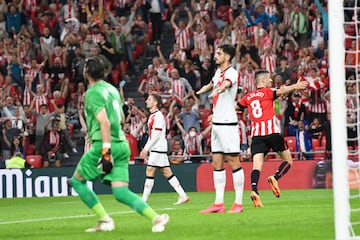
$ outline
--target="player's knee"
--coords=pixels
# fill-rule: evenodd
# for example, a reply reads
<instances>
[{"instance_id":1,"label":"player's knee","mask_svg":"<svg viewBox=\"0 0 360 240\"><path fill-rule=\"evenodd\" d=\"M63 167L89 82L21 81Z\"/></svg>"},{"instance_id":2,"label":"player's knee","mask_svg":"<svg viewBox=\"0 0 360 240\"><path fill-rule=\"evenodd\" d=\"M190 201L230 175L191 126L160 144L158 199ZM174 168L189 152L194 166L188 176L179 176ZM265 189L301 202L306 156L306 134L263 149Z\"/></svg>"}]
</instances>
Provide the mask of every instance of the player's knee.
<instances>
[{"instance_id":1,"label":"player's knee","mask_svg":"<svg viewBox=\"0 0 360 240\"><path fill-rule=\"evenodd\" d=\"M76 191L77 187L78 187L83 184L85 183L73 176L69 181L68 179L68 184L74 188Z\"/></svg>"},{"instance_id":2,"label":"player's knee","mask_svg":"<svg viewBox=\"0 0 360 240\"><path fill-rule=\"evenodd\" d=\"M124 201L125 199L126 201L127 195L128 195L130 190L129 189L127 186L125 186L121 187L113 188L113 192L116 200L123 203Z\"/></svg>"}]
</instances>

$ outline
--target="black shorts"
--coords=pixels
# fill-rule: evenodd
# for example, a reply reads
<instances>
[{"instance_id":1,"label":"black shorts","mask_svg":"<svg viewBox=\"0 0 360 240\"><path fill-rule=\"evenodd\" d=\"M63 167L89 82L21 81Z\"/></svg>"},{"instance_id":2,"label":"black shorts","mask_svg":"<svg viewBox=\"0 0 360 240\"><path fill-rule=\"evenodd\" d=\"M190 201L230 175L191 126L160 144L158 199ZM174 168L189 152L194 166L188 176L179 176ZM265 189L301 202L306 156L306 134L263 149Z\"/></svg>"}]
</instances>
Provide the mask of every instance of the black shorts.
<instances>
[{"instance_id":1,"label":"black shorts","mask_svg":"<svg viewBox=\"0 0 360 240\"><path fill-rule=\"evenodd\" d=\"M265 156L272 148L272 151L277 152L281 152L288 149L287 143L285 142L283 137L279 134L275 133L270 135L264 136L254 136L252 139L251 148L251 152L252 156L253 156L258 153L264 153Z\"/></svg>"}]
</instances>

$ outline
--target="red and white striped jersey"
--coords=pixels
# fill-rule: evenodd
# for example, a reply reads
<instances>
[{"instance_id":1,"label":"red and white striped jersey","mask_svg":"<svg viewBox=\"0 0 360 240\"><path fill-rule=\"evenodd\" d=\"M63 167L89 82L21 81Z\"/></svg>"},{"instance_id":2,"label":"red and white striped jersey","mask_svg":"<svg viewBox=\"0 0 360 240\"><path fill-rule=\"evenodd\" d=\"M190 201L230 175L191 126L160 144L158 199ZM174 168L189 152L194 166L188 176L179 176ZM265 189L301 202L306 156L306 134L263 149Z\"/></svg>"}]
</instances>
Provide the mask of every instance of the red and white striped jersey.
<instances>
[{"instance_id":1,"label":"red and white striped jersey","mask_svg":"<svg viewBox=\"0 0 360 240\"><path fill-rule=\"evenodd\" d=\"M322 36L323 34L323 26L321 22L321 18L319 17L315 17L317 18L314 18L311 24L312 24L312 37L318 36Z\"/></svg>"},{"instance_id":2,"label":"red and white striped jersey","mask_svg":"<svg viewBox=\"0 0 360 240\"><path fill-rule=\"evenodd\" d=\"M255 76L255 72L250 73L246 70L245 70L241 72L240 73L240 87L242 87L244 93L248 93L253 91L256 90L256 83Z\"/></svg>"},{"instance_id":3,"label":"red and white striped jersey","mask_svg":"<svg viewBox=\"0 0 360 240\"><path fill-rule=\"evenodd\" d=\"M189 133L184 136L183 137L185 148L185 150L186 154L191 155L202 154L203 152L201 142L203 138L203 136L201 132L198 132L194 137L190 137Z\"/></svg>"},{"instance_id":4,"label":"red and white striped jersey","mask_svg":"<svg viewBox=\"0 0 360 240\"><path fill-rule=\"evenodd\" d=\"M268 88L260 88L247 94L239 101L240 105L247 108L250 115L251 123L251 136L266 136L275 133L280 133L280 127L279 120L275 117L274 101L275 93L276 89Z\"/></svg>"},{"instance_id":5,"label":"red and white striped jersey","mask_svg":"<svg viewBox=\"0 0 360 240\"><path fill-rule=\"evenodd\" d=\"M325 56L321 58L319 62L319 69L321 73L321 71L324 72L327 76L328 74L328 69L329 65L328 58L329 57Z\"/></svg>"},{"instance_id":6,"label":"red and white striped jersey","mask_svg":"<svg viewBox=\"0 0 360 240\"><path fill-rule=\"evenodd\" d=\"M208 13L209 13L209 3L206 3L204 7L201 7L200 3L195 3L195 7L194 11L197 12L199 12L200 16L203 17Z\"/></svg>"},{"instance_id":7,"label":"red and white striped jersey","mask_svg":"<svg viewBox=\"0 0 360 240\"><path fill-rule=\"evenodd\" d=\"M130 123L130 131L132 132L136 131L137 127L138 129L139 124L143 124L141 123L142 119L141 121L141 115L136 113L135 115L131 116L130 121L131 125ZM142 135L145 131L143 127L142 129L138 131L138 141L140 138L139 136L143 136Z\"/></svg>"},{"instance_id":8,"label":"red and white striped jersey","mask_svg":"<svg viewBox=\"0 0 360 240\"><path fill-rule=\"evenodd\" d=\"M265 69L271 73L275 72L276 64L276 54L270 54L264 53L264 54L260 56L261 64L261 66L264 70Z\"/></svg>"},{"instance_id":9,"label":"red and white striped jersey","mask_svg":"<svg viewBox=\"0 0 360 240\"><path fill-rule=\"evenodd\" d=\"M290 11L288 7L284 7L283 10L283 22L286 26L290 26L291 22Z\"/></svg>"},{"instance_id":10,"label":"red and white striped jersey","mask_svg":"<svg viewBox=\"0 0 360 240\"><path fill-rule=\"evenodd\" d=\"M25 10L30 13L32 11L33 7L41 6L40 5L39 3L38 5L38 0L25 0L24 3Z\"/></svg>"},{"instance_id":11,"label":"red and white striped jersey","mask_svg":"<svg viewBox=\"0 0 360 240\"><path fill-rule=\"evenodd\" d=\"M179 44L180 49L185 50L190 48L190 28L186 27L184 29L180 29L176 26L174 29L175 39L176 39L176 43Z\"/></svg>"},{"instance_id":12,"label":"red and white striped jersey","mask_svg":"<svg viewBox=\"0 0 360 240\"><path fill-rule=\"evenodd\" d=\"M266 12L269 17L271 17L277 14L277 12L275 4L266 4L264 7L264 11Z\"/></svg>"},{"instance_id":13,"label":"red and white striped jersey","mask_svg":"<svg viewBox=\"0 0 360 240\"><path fill-rule=\"evenodd\" d=\"M47 95L48 94L40 94L42 95L37 94L35 97L35 105L34 107L37 113L40 113L40 106L44 104L49 105L49 99Z\"/></svg>"},{"instance_id":14,"label":"red and white striped jersey","mask_svg":"<svg viewBox=\"0 0 360 240\"><path fill-rule=\"evenodd\" d=\"M185 97L186 93L186 89L183 83L178 79L176 79L174 78L172 82L172 91L173 95L177 95L177 97L181 98L179 99L183 99Z\"/></svg>"},{"instance_id":15,"label":"red and white striped jersey","mask_svg":"<svg viewBox=\"0 0 360 240\"><path fill-rule=\"evenodd\" d=\"M170 59L176 58L181 61L185 61L186 59L186 55L185 51L180 50L177 52L171 52L169 56L169 60Z\"/></svg>"},{"instance_id":16,"label":"red and white striped jersey","mask_svg":"<svg viewBox=\"0 0 360 240\"><path fill-rule=\"evenodd\" d=\"M30 106L31 104L32 98L32 94L30 90L26 87L25 88L23 92L23 100L22 102L23 106L28 105Z\"/></svg>"},{"instance_id":17,"label":"red and white striped jersey","mask_svg":"<svg viewBox=\"0 0 360 240\"><path fill-rule=\"evenodd\" d=\"M74 6L73 5L65 4L62 8L63 14L65 15L63 15L65 20L70 18L74 18L76 17L75 12Z\"/></svg>"},{"instance_id":18,"label":"red and white striped jersey","mask_svg":"<svg viewBox=\"0 0 360 240\"><path fill-rule=\"evenodd\" d=\"M236 98L238 87L238 83L240 80L240 75L233 67L229 67L228 69L222 72L220 69L217 69L212 80L214 88L215 90L219 86L225 81L230 81L232 85L228 89L221 93L216 94L213 99L213 116L212 121L215 123L221 123L230 124L238 122L236 113L235 108Z\"/></svg>"},{"instance_id":19,"label":"red and white striped jersey","mask_svg":"<svg viewBox=\"0 0 360 240\"><path fill-rule=\"evenodd\" d=\"M272 39L270 34L265 35L267 36L261 38L261 43L264 49L266 48L270 48L271 49L273 45ZM263 31L263 29L260 30Z\"/></svg>"},{"instance_id":20,"label":"red and white striped jersey","mask_svg":"<svg viewBox=\"0 0 360 240\"><path fill-rule=\"evenodd\" d=\"M314 113L325 113L326 111L326 106L324 100L326 91L328 90L326 84L321 81L319 77L313 78L309 76L310 77L305 77L306 81L308 81L309 84L307 89L306 90L309 97L308 96L309 102L309 110Z\"/></svg>"},{"instance_id":21,"label":"red and white striped jersey","mask_svg":"<svg viewBox=\"0 0 360 240\"><path fill-rule=\"evenodd\" d=\"M91 35L92 37L93 42L95 43L99 43L100 41L100 36L102 36L98 33L99 34L93 34Z\"/></svg>"},{"instance_id":22,"label":"red and white striped jersey","mask_svg":"<svg viewBox=\"0 0 360 240\"><path fill-rule=\"evenodd\" d=\"M207 36L205 31L201 31L200 33L195 31L193 34L194 44L194 48L204 49L206 47L207 41Z\"/></svg>"}]
</instances>

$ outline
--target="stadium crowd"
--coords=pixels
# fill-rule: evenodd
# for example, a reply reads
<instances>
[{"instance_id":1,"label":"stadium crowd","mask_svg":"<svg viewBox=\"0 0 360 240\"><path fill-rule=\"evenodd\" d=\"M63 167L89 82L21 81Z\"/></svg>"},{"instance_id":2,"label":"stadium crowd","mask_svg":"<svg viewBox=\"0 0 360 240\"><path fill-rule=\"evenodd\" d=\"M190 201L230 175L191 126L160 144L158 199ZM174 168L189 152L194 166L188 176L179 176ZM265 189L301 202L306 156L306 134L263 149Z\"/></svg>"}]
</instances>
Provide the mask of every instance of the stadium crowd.
<instances>
[{"instance_id":1,"label":"stadium crowd","mask_svg":"<svg viewBox=\"0 0 360 240\"><path fill-rule=\"evenodd\" d=\"M160 110L166 118L170 160L174 164L191 162L210 161L211 98L206 94L197 95L196 91L211 80L215 67L213 56L218 46L228 43L236 45L236 57L233 63L240 75L238 98L255 89L255 73L257 69L267 69L272 75L274 89L297 82L299 78L309 82L309 89L276 99L275 106L281 128L296 159L330 158L330 121L328 61L328 17L326 0L191 0L186 1L172 0L18 0L0 0L0 82L2 131L0 168L5 168L5 160L15 156L41 155L45 167L50 165L61 166L61 161L72 152L82 152L84 143L72 142L73 129L86 130L83 113L84 96L87 86L82 76L84 63L88 57L99 56L107 65L108 81L118 87L123 98L125 119L123 127L131 148L131 162L136 160L148 136L146 126L148 111L125 92L123 88L125 82L136 82L139 93L145 101L150 92L162 95L163 103ZM251 143L249 118L246 110L238 113L242 155L245 160L250 158L249 147ZM348 37L345 49L353 49L346 56L348 84L346 89L349 94L356 91L354 82L356 59L356 41ZM147 48L154 48L156 53L151 63L140 72L135 63L136 58L144 54ZM347 96L348 122L356 122L356 100ZM356 149L356 126L348 127L349 147ZM164 27L167 23L174 30L171 39L164 39ZM344 26L349 37L356 34L355 24ZM169 41L173 43L171 50L161 48ZM347 12L346 17L351 19L355 12ZM269 155L268 160L277 156Z\"/></svg>"}]
</instances>

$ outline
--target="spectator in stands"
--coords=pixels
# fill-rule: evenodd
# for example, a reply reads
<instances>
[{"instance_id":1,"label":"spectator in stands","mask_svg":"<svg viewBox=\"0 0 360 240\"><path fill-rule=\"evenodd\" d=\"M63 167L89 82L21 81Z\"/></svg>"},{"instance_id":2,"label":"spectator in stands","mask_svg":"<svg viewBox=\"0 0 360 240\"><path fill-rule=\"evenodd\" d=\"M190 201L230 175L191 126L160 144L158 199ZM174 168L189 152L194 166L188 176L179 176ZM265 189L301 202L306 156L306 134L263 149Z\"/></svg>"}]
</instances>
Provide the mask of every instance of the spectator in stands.
<instances>
[{"instance_id":1,"label":"spectator in stands","mask_svg":"<svg viewBox=\"0 0 360 240\"><path fill-rule=\"evenodd\" d=\"M19 134L19 136L15 136L12 141L10 149L10 153L12 157L16 155L24 159L25 158L24 151L24 147L25 137L21 137Z\"/></svg>"},{"instance_id":2,"label":"spectator in stands","mask_svg":"<svg viewBox=\"0 0 360 240\"><path fill-rule=\"evenodd\" d=\"M179 73L180 77L187 79L190 84L192 88L192 89L196 90L198 85L197 82L197 78L194 71L193 72L192 65L193 65L191 61L189 60L185 60L185 61L182 68L181 66L179 69Z\"/></svg>"},{"instance_id":3,"label":"spectator in stands","mask_svg":"<svg viewBox=\"0 0 360 240\"><path fill-rule=\"evenodd\" d=\"M291 79L292 70L291 69L288 65L288 61L286 57L285 56L281 56L279 60L280 64L275 70L276 74L281 75L281 76L283 80L283 84L289 80Z\"/></svg>"},{"instance_id":4,"label":"spectator in stands","mask_svg":"<svg viewBox=\"0 0 360 240\"><path fill-rule=\"evenodd\" d=\"M242 45L241 44L240 50L241 56L246 56L244 55L249 54L252 60L254 60L260 67L260 59L258 51L258 49L254 44L253 46L253 42L251 38L246 38L246 39Z\"/></svg>"},{"instance_id":5,"label":"spectator in stands","mask_svg":"<svg viewBox=\"0 0 360 240\"><path fill-rule=\"evenodd\" d=\"M307 19L305 15L304 10L300 4L301 3L296 3L290 14L291 28L292 34L301 49L302 48L306 47L309 45L308 34L307 23Z\"/></svg>"},{"instance_id":6,"label":"spectator in stands","mask_svg":"<svg viewBox=\"0 0 360 240\"><path fill-rule=\"evenodd\" d=\"M1 116L3 117L10 118L14 116L14 114L16 107L14 102L14 98L10 96L9 95L6 99L5 105L3 106L2 107Z\"/></svg>"},{"instance_id":7,"label":"spectator in stands","mask_svg":"<svg viewBox=\"0 0 360 240\"><path fill-rule=\"evenodd\" d=\"M175 24L175 19L177 14L178 15L180 11L180 8L176 8L174 12L171 17L170 22L174 30L174 34L176 43L178 44L181 50L188 51L190 48L190 35L192 32L192 28L194 21L193 22L193 17L191 13L189 8L186 5L183 9L187 14L187 23L186 25L184 20L177 21L179 22Z\"/></svg>"},{"instance_id":8,"label":"spectator in stands","mask_svg":"<svg viewBox=\"0 0 360 240\"><path fill-rule=\"evenodd\" d=\"M95 43L93 39L91 34L89 33L88 33L85 38L85 41L84 41L82 46L83 52L85 56L85 58L87 58L91 56L91 48L93 47L97 47L97 43Z\"/></svg>"},{"instance_id":9,"label":"spectator in stands","mask_svg":"<svg viewBox=\"0 0 360 240\"><path fill-rule=\"evenodd\" d=\"M180 164L184 163L185 158L185 154L184 150L182 146L182 142L180 138L176 137L174 137L174 138L171 145L169 156L169 160L171 164Z\"/></svg>"},{"instance_id":10,"label":"spectator in stands","mask_svg":"<svg viewBox=\"0 0 360 240\"><path fill-rule=\"evenodd\" d=\"M309 126L304 124L304 121L299 121L297 124L297 129L295 130L296 142L296 152L299 152L298 160L299 159L313 160L314 158L312 142L312 135L310 131L309 130Z\"/></svg>"},{"instance_id":11,"label":"spectator in stands","mask_svg":"<svg viewBox=\"0 0 360 240\"><path fill-rule=\"evenodd\" d=\"M216 35L216 30L217 32L218 28L216 24L211 17L211 13L207 13L202 17L204 18L200 18L202 22L202 25L206 33L207 39L207 41L208 45L212 45L214 44L214 40Z\"/></svg>"},{"instance_id":12,"label":"spectator in stands","mask_svg":"<svg viewBox=\"0 0 360 240\"><path fill-rule=\"evenodd\" d=\"M310 126L310 130L312 134L312 137L317 139L321 140L322 138L325 134L325 130L320 119L316 117L311 121Z\"/></svg>"},{"instance_id":13,"label":"spectator in stands","mask_svg":"<svg viewBox=\"0 0 360 240\"><path fill-rule=\"evenodd\" d=\"M190 127L188 131L186 131L180 121L180 118L177 116L175 116L175 122L181 133L183 139L185 151L185 154L190 156L193 155L202 155L203 153L203 140L211 130L211 124L201 131L198 130L194 127ZM204 158L200 156L196 156L198 157L190 157L190 161L193 163L198 163Z\"/></svg>"},{"instance_id":14,"label":"spectator in stands","mask_svg":"<svg viewBox=\"0 0 360 240\"><path fill-rule=\"evenodd\" d=\"M48 167L53 164L56 167L61 167L61 158L62 160L61 151L61 147L63 143L63 136L61 131L59 127L59 120L55 118L52 116L45 124L43 127L44 129L44 135L41 147L41 153L43 161L43 167Z\"/></svg>"},{"instance_id":15,"label":"spectator in stands","mask_svg":"<svg viewBox=\"0 0 360 240\"><path fill-rule=\"evenodd\" d=\"M185 60L187 59L186 52L184 50L180 49L180 45L176 43L173 44L173 49L169 56L169 60L173 60L178 62L179 65L182 65Z\"/></svg>"},{"instance_id":16,"label":"spectator in stands","mask_svg":"<svg viewBox=\"0 0 360 240\"><path fill-rule=\"evenodd\" d=\"M55 50L55 46L56 40L51 33L50 27L46 25L43 30L43 35L39 38L40 42L41 50L43 56L47 55L49 54Z\"/></svg>"},{"instance_id":17,"label":"spectator in stands","mask_svg":"<svg viewBox=\"0 0 360 240\"><path fill-rule=\"evenodd\" d=\"M63 60L59 57L56 57L54 60L53 64L51 64L49 69L47 71L49 75L50 92L51 91L52 92L56 90L60 90L64 88L64 86L65 82L69 83L69 80L66 73L66 61L61 61Z\"/></svg>"},{"instance_id":18,"label":"spectator in stands","mask_svg":"<svg viewBox=\"0 0 360 240\"><path fill-rule=\"evenodd\" d=\"M144 126L144 125L147 121L147 119L148 118L144 117L141 122L137 127L136 129L132 131L131 128L131 123L129 122L125 122L123 126L123 130L127 140L128 140L130 149L130 162L134 164L135 158L139 156L139 151L138 140L139 136L138 136Z\"/></svg>"},{"instance_id":19,"label":"spectator in stands","mask_svg":"<svg viewBox=\"0 0 360 240\"><path fill-rule=\"evenodd\" d=\"M15 128L17 128L21 130L21 132L24 132L25 130L24 117L23 119L24 113L22 107L19 103L19 100L18 102L19 105L18 105L15 107L14 114L10 119L12 123L12 127Z\"/></svg>"},{"instance_id":20,"label":"spectator in stands","mask_svg":"<svg viewBox=\"0 0 360 240\"><path fill-rule=\"evenodd\" d=\"M309 105L310 111L310 121L312 121L315 117L320 119L321 123L325 121L326 119L326 108L324 98L325 93L328 89L325 83L324 84L318 76L317 77L317 72L316 68L311 68L309 72L309 76L305 77L305 80L308 81L309 85L307 91L304 92L306 97L309 99L310 107Z\"/></svg>"},{"instance_id":21,"label":"spectator in stands","mask_svg":"<svg viewBox=\"0 0 360 240\"><path fill-rule=\"evenodd\" d=\"M12 127L12 124L10 119L5 119L3 123L3 126L1 139L2 159L0 168L4 168L4 161L8 159L12 156L10 150L11 145L13 138L20 135L21 134L21 130L17 128Z\"/></svg>"},{"instance_id":22,"label":"spectator in stands","mask_svg":"<svg viewBox=\"0 0 360 240\"><path fill-rule=\"evenodd\" d=\"M146 0L146 4L148 4L149 8L149 14L150 20L152 24L152 34L153 32L152 39L152 43L155 45L160 45L161 36L162 32L162 26L163 24L162 19L162 15L165 11L165 9L164 4L162 0Z\"/></svg>"},{"instance_id":23,"label":"spectator in stands","mask_svg":"<svg viewBox=\"0 0 360 240\"><path fill-rule=\"evenodd\" d=\"M188 80L182 77L179 77L179 73L177 69L173 68L170 72L170 77L167 77L163 69L159 69L158 76L161 80L165 81L170 82L172 86L172 90L173 98L178 100L178 102L182 103L182 101L188 92L193 90Z\"/></svg>"},{"instance_id":24,"label":"spectator in stands","mask_svg":"<svg viewBox=\"0 0 360 240\"><path fill-rule=\"evenodd\" d=\"M302 102L301 98L301 93L297 91L296 91L292 93L287 102L287 106L284 115L284 134L286 135L293 136L295 135L295 131L298 126L298 123L304 120L308 122L308 118L305 105Z\"/></svg>"},{"instance_id":25,"label":"spectator in stands","mask_svg":"<svg viewBox=\"0 0 360 240\"><path fill-rule=\"evenodd\" d=\"M74 84L76 84L80 82L84 82L83 73L85 62L85 58L81 50L81 48L76 48L75 53L76 57L72 60L71 67L71 81L76 83Z\"/></svg>"},{"instance_id":26,"label":"spectator in stands","mask_svg":"<svg viewBox=\"0 0 360 240\"><path fill-rule=\"evenodd\" d=\"M61 147L61 154L62 152L64 158L69 158L68 152L72 151L73 153L77 153L77 151L76 147L69 134L69 127L73 128L73 126L69 126L67 123L67 117L65 113L65 108L64 104L58 103L56 103L56 99L51 99L50 102L53 106L55 109L55 113L56 113L55 117L58 122L58 128L61 132L63 139L63 143ZM60 93L56 91L53 95L59 95Z\"/></svg>"},{"instance_id":27,"label":"spectator in stands","mask_svg":"<svg viewBox=\"0 0 360 240\"><path fill-rule=\"evenodd\" d=\"M106 67L106 72L105 76L109 76L109 75L111 72L113 68L113 66L112 62L107 59L104 55L100 54L100 51L98 47L97 46L93 46L92 48L91 46L91 57L97 57L101 59L105 64L107 68Z\"/></svg>"},{"instance_id":28,"label":"spectator in stands","mask_svg":"<svg viewBox=\"0 0 360 240\"><path fill-rule=\"evenodd\" d=\"M45 135L44 129L44 125L56 114L55 112L51 113L49 113L48 106L46 103L40 105L40 113L34 110L32 112L36 119L36 125L35 138L36 152L38 155L41 151L41 146L43 141L44 133ZM34 98L32 102L31 109L33 109L33 105L35 104L36 98Z\"/></svg>"},{"instance_id":29,"label":"spectator in stands","mask_svg":"<svg viewBox=\"0 0 360 240\"><path fill-rule=\"evenodd\" d=\"M23 2L21 0L17 5L14 3L9 4L9 6L6 4L3 5L5 14L6 16L6 29L9 35L9 36L13 37L20 32L21 28L23 25L24 21L23 20L24 16L22 13L23 10L22 7Z\"/></svg>"},{"instance_id":30,"label":"spectator in stands","mask_svg":"<svg viewBox=\"0 0 360 240\"><path fill-rule=\"evenodd\" d=\"M7 97L12 97L14 101L15 99L13 98L18 98L19 96L18 90L19 90L18 86L13 83L13 80L11 75L7 75L6 77L5 75L5 79L3 87L4 95Z\"/></svg>"},{"instance_id":31,"label":"spectator in stands","mask_svg":"<svg viewBox=\"0 0 360 240\"><path fill-rule=\"evenodd\" d=\"M185 100L183 107L182 112L178 114L178 116L182 123L183 127L186 130L184 131L189 131L191 127L193 127L197 130L195 131L200 131L200 121L199 123L200 118L197 112L193 111L189 102Z\"/></svg>"},{"instance_id":32,"label":"spectator in stands","mask_svg":"<svg viewBox=\"0 0 360 240\"><path fill-rule=\"evenodd\" d=\"M347 119L347 136L348 140L347 145L355 150L355 146L358 146L357 137L357 128L356 124L357 120L357 112L358 110L356 98L356 84L352 83L347 83L346 86L346 99Z\"/></svg>"},{"instance_id":33,"label":"spectator in stands","mask_svg":"<svg viewBox=\"0 0 360 240\"><path fill-rule=\"evenodd\" d=\"M131 29L127 29L126 31L121 29L121 26L117 25L116 25L113 31L109 32L108 34L112 48L114 49L114 62L116 66L119 62L119 64L122 80L125 79L125 68L124 64L127 58L126 57L126 50L125 41L130 32Z\"/></svg>"}]
</instances>

